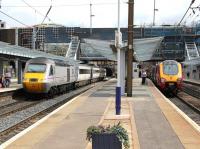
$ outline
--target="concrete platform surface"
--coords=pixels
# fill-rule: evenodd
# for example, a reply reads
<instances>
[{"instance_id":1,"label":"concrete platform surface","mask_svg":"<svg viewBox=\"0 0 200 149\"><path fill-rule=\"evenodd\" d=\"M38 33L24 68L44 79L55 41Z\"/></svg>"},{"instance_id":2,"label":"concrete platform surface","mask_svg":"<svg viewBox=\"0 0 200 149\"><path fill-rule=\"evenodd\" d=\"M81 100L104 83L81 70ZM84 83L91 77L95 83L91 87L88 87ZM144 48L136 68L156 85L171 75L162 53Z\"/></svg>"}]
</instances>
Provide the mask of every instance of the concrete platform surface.
<instances>
[{"instance_id":1,"label":"concrete platform surface","mask_svg":"<svg viewBox=\"0 0 200 149\"><path fill-rule=\"evenodd\" d=\"M14 140L5 143L6 148L11 149L91 149L91 143L86 141L86 131L89 126L101 124L102 125L114 125L120 121L122 125L128 132L130 143L130 149L140 149L138 148L147 149L183 149L181 148L195 149L200 148L200 132L199 126L197 126L165 97L157 90L149 79L147 85L141 85L141 79L133 79L133 97L122 97L121 112L120 116L115 116L115 94L116 80L112 80L105 82L96 83L94 87L81 95L75 98L69 103L66 104L42 123L14 141Z\"/></svg>"},{"instance_id":2,"label":"concrete platform surface","mask_svg":"<svg viewBox=\"0 0 200 149\"><path fill-rule=\"evenodd\" d=\"M18 84L16 79L12 79L11 82L10 87L6 88L0 88L0 94L4 92L12 91L22 88L22 84Z\"/></svg>"},{"instance_id":3,"label":"concrete platform surface","mask_svg":"<svg viewBox=\"0 0 200 149\"><path fill-rule=\"evenodd\" d=\"M150 149L148 148L157 149L180 149L184 148L182 144L165 117L155 100L155 98L152 92L149 88L150 87L145 85L141 87L140 82L134 82L135 84L133 87L133 93L132 106L134 113L136 124L137 129L140 142L140 147L143 149Z\"/></svg>"}]
</instances>

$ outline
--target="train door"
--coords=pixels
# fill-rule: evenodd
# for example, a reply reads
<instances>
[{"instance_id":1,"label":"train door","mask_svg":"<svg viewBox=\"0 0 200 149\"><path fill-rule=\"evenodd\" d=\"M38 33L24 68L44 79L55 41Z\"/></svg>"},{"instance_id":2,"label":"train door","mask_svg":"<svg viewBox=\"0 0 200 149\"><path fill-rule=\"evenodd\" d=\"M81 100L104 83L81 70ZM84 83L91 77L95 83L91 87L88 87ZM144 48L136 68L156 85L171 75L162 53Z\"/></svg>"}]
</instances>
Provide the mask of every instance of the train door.
<instances>
[{"instance_id":1,"label":"train door","mask_svg":"<svg viewBox=\"0 0 200 149\"><path fill-rule=\"evenodd\" d=\"M74 81L75 76L74 71L74 67L71 67L71 81Z\"/></svg>"},{"instance_id":2,"label":"train door","mask_svg":"<svg viewBox=\"0 0 200 149\"><path fill-rule=\"evenodd\" d=\"M70 82L70 68L67 68L67 82Z\"/></svg>"},{"instance_id":3,"label":"train door","mask_svg":"<svg viewBox=\"0 0 200 149\"><path fill-rule=\"evenodd\" d=\"M79 67L77 66L75 66L75 80L77 81L78 80L79 72Z\"/></svg>"},{"instance_id":4,"label":"train door","mask_svg":"<svg viewBox=\"0 0 200 149\"><path fill-rule=\"evenodd\" d=\"M93 77L93 68L91 68L90 71L90 79L94 78Z\"/></svg>"},{"instance_id":5,"label":"train door","mask_svg":"<svg viewBox=\"0 0 200 149\"><path fill-rule=\"evenodd\" d=\"M54 82L54 81L55 67L54 69L53 65L50 65L49 72L49 77L48 77L50 82Z\"/></svg>"},{"instance_id":6,"label":"train door","mask_svg":"<svg viewBox=\"0 0 200 149\"><path fill-rule=\"evenodd\" d=\"M159 65L157 65L156 68L156 76L155 74L156 79L156 83L159 84L160 82L159 78L160 80L160 72Z\"/></svg>"},{"instance_id":7,"label":"train door","mask_svg":"<svg viewBox=\"0 0 200 149\"><path fill-rule=\"evenodd\" d=\"M76 71L74 66L72 66L71 69L71 80L70 81L72 82L76 80Z\"/></svg>"}]
</instances>

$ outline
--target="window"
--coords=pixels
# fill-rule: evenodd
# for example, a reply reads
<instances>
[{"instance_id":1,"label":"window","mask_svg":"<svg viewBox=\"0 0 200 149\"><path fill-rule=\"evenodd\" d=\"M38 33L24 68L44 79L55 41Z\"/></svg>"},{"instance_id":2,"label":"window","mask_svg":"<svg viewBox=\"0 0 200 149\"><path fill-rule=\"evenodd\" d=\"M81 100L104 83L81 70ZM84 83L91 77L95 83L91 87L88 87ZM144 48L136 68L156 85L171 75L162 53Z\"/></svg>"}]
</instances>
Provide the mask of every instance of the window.
<instances>
[{"instance_id":1,"label":"window","mask_svg":"<svg viewBox=\"0 0 200 149\"><path fill-rule=\"evenodd\" d=\"M44 64L29 64L27 70L27 72L32 73L44 73L46 70L46 65Z\"/></svg>"},{"instance_id":2,"label":"window","mask_svg":"<svg viewBox=\"0 0 200 149\"><path fill-rule=\"evenodd\" d=\"M91 70L89 69L80 69L79 72L79 74L90 74L91 72Z\"/></svg>"},{"instance_id":3,"label":"window","mask_svg":"<svg viewBox=\"0 0 200 149\"><path fill-rule=\"evenodd\" d=\"M54 74L53 67L51 64L50 69L49 76L52 76Z\"/></svg>"},{"instance_id":4,"label":"window","mask_svg":"<svg viewBox=\"0 0 200 149\"><path fill-rule=\"evenodd\" d=\"M93 70L93 73L99 73L101 71L99 70Z\"/></svg>"},{"instance_id":5,"label":"window","mask_svg":"<svg viewBox=\"0 0 200 149\"><path fill-rule=\"evenodd\" d=\"M164 69L163 67L164 74L171 75L176 75L178 72L178 68L177 64L173 63L175 64L165 64L163 65Z\"/></svg>"}]
</instances>

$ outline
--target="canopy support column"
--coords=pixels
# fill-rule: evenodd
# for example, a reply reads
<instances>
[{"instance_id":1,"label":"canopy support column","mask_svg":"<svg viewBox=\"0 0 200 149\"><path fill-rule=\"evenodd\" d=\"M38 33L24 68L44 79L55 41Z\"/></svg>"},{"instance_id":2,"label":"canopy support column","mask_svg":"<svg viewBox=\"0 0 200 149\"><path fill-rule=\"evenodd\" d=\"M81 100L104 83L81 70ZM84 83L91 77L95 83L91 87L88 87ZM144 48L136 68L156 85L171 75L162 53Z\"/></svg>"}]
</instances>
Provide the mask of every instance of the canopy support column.
<instances>
[{"instance_id":1,"label":"canopy support column","mask_svg":"<svg viewBox=\"0 0 200 149\"><path fill-rule=\"evenodd\" d=\"M18 84L22 84L22 62L21 62L18 60L16 60L15 63L16 67L14 68L16 68L16 72L17 76Z\"/></svg>"},{"instance_id":2,"label":"canopy support column","mask_svg":"<svg viewBox=\"0 0 200 149\"><path fill-rule=\"evenodd\" d=\"M1 61L0 66L0 76L4 75L3 74L3 60L0 59L0 63Z\"/></svg>"}]
</instances>

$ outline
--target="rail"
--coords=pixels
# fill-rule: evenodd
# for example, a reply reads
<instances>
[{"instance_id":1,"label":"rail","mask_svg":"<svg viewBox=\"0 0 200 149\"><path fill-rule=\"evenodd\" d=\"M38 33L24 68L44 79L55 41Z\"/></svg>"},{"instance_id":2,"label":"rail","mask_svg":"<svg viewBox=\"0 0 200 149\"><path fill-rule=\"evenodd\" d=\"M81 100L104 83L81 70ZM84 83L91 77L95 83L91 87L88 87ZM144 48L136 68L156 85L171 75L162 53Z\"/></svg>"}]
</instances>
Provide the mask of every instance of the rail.
<instances>
[{"instance_id":1,"label":"rail","mask_svg":"<svg viewBox=\"0 0 200 149\"><path fill-rule=\"evenodd\" d=\"M192 80L185 80L182 82L189 84L195 85L196 86L200 86L200 80L199 82L195 82L195 79L194 81Z\"/></svg>"}]
</instances>

